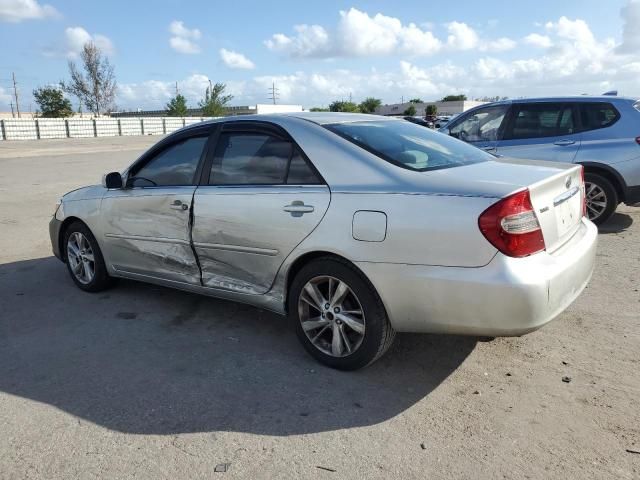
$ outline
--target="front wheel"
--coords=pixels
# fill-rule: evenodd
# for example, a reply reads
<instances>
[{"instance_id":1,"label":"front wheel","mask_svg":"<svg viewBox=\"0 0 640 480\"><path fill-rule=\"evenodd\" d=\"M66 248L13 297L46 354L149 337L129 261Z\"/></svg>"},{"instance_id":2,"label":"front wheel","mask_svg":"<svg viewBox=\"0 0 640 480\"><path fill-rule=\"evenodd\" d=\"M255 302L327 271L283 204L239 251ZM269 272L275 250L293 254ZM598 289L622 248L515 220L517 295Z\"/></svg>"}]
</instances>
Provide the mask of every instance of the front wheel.
<instances>
[{"instance_id":1,"label":"front wheel","mask_svg":"<svg viewBox=\"0 0 640 480\"><path fill-rule=\"evenodd\" d=\"M288 307L298 336L306 350L318 361L330 367L342 370L356 370L372 363L383 355L392 343L395 333L388 319L383 305L374 288L362 274L346 261L330 257L315 260L304 266L293 280L289 293Z\"/></svg>"},{"instance_id":2,"label":"front wheel","mask_svg":"<svg viewBox=\"0 0 640 480\"><path fill-rule=\"evenodd\" d=\"M89 229L84 223L78 222L74 222L66 228L63 238L63 245L66 263L70 274L75 284L81 289L88 292L98 292L107 289L112 285L114 280L108 275L106 266L101 251L95 238Z\"/></svg>"},{"instance_id":3,"label":"front wheel","mask_svg":"<svg viewBox=\"0 0 640 480\"><path fill-rule=\"evenodd\" d=\"M595 173L585 172L585 184L586 206L588 218L597 225L600 225L610 218L616 209L619 202L617 193L613 185L607 178Z\"/></svg>"}]
</instances>

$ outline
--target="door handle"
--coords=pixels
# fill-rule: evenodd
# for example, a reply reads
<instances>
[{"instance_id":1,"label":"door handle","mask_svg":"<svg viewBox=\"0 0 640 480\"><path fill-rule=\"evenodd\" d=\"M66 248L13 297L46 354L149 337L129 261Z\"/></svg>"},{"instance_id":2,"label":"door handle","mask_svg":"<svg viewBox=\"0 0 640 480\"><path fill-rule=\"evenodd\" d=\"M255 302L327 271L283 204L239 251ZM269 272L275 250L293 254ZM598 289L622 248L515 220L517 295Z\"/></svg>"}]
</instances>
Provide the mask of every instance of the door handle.
<instances>
[{"instance_id":1,"label":"door handle","mask_svg":"<svg viewBox=\"0 0 640 480\"><path fill-rule=\"evenodd\" d=\"M314 211L314 207L310 205L305 205L303 201L296 200L289 205L284 206L283 209L285 212L289 212L294 217L299 217L306 213L310 213Z\"/></svg>"},{"instance_id":2,"label":"door handle","mask_svg":"<svg viewBox=\"0 0 640 480\"><path fill-rule=\"evenodd\" d=\"M188 209L189 207L188 205L179 200L175 200L169 207L175 210L179 210L184 211Z\"/></svg>"},{"instance_id":3,"label":"door handle","mask_svg":"<svg viewBox=\"0 0 640 480\"><path fill-rule=\"evenodd\" d=\"M567 146L575 144L575 141L573 140L566 139L564 140L559 140L553 143L556 145L561 146Z\"/></svg>"}]
</instances>

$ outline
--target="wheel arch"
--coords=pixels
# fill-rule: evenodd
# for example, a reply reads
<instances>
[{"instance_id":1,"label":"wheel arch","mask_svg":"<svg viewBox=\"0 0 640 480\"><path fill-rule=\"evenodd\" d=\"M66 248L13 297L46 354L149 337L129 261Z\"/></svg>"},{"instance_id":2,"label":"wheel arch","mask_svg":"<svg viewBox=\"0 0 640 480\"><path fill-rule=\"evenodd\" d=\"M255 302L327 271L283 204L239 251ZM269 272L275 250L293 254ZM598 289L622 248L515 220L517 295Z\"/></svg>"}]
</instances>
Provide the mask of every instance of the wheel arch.
<instances>
[{"instance_id":1,"label":"wheel arch","mask_svg":"<svg viewBox=\"0 0 640 480\"><path fill-rule=\"evenodd\" d=\"M590 173L597 174L602 176L611 182L617 193L619 202L625 202L626 183L620 174L614 169L607 165L591 162L580 162L579 164L583 166L585 170L585 173Z\"/></svg>"},{"instance_id":2,"label":"wheel arch","mask_svg":"<svg viewBox=\"0 0 640 480\"><path fill-rule=\"evenodd\" d=\"M388 310L383 298L373 283L368 277L356 264L345 257L337 253L323 250L317 250L304 253L294 260L288 268L286 273L284 297L284 302L285 314L289 314L289 295L292 282L299 271L305 266L316 259L323 258L333 259L345 264L354 269L373 290L380 300L388 315Z\"/></svg>"}]
</instances>

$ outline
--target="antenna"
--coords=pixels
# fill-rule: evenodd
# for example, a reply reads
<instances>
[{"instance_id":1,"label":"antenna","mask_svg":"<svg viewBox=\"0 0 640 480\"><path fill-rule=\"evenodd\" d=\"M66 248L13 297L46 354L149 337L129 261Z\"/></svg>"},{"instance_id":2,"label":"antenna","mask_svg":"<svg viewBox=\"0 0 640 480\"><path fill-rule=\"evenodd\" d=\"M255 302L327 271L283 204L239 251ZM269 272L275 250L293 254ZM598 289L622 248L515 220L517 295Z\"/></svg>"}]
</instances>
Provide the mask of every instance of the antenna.
<instances>
[{"instance_id":1,"label":"antenna","mask_svg":"<svg viewBox=\"0 0 640 480\"><path fill-rule=\"evenodd\" d=\"M270 95L268 98L273 101L274 106L279 98L279 89L275 86L275 82L273 82L271 88L269 89Z\"/></svg>"}]
</instances>

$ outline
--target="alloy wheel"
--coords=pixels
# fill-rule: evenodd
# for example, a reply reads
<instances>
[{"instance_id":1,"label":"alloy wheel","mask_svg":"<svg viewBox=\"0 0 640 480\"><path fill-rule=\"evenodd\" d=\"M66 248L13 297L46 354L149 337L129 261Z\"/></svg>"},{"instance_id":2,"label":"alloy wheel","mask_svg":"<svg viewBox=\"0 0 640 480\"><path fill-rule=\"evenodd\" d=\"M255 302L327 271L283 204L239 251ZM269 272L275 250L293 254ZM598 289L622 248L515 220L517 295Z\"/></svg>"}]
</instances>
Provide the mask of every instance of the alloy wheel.
<instances>
[{"instance_id":1,"label":"alloy wheel","mask_svg":"<svg viewBox=\"0 0 640 480\"><path fill-rule=\"evenodd\" d=\"M93 279L95 275L95 263L94 254L88 239L82 233L75 231L69 237L67 243L67 259L71 268L72 273L79 282L85 285L90 283Z\"/></svg>"},{"instance_id":2,"label":"alloy wheel","mask_svg":"<svg viewBox=\"0 0 640 480\"><path fill-rule=\"evenodd\" d=\"M366 325L364 312L360 302L356 295L346 283L334 277L328 276L317 276L308 281L301 291L298 302L298 312L302 328L310 342L321 352L334 357L343 357L353 354L360 346L364 338Z\"/></svg>"},{"instance_id":3,"label":"alloy wheel","mask_svg":"<svg viewBox=\"0 0 640 480\"><path fill-rule=\"evenodd\" d=\"M606 209L608 200L604 189L595 183L585 182L586 207L589 220L594 220L600 217Z\"/></svg>"}]
</instances>

